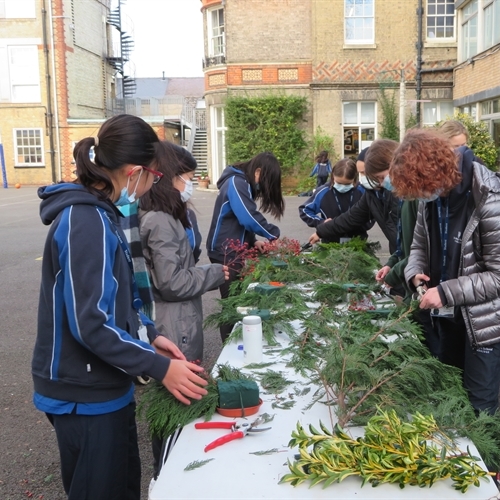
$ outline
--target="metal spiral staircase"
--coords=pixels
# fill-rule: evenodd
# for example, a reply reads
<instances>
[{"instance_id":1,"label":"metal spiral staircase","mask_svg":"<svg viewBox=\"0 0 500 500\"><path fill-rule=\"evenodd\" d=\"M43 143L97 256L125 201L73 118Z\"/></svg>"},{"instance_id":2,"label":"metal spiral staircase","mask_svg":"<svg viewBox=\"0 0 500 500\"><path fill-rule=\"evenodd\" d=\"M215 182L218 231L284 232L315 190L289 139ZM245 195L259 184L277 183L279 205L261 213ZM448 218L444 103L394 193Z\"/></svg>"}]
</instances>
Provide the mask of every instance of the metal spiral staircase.
<instances>
[{"instance_id":1,"label":"metal spiral staircase","mask_svg":"<svg viewBox=\"0 0 500 500\"><path fill-rule=\"evenodd\" d=\"M130 55L134 47L134 42L131 35L126 32L123 26L123 16L121 7L125 2L125 0L118 0L118 6L109 13L107 20L108 24L112 26L118 31L120 42L120 54L115 56L106 58L111 65L122 77L122 89L123 99L131 97L135 94L136 86L135 78L127 74L127 64L130 60Z\"/></svg>"}]
</instances>

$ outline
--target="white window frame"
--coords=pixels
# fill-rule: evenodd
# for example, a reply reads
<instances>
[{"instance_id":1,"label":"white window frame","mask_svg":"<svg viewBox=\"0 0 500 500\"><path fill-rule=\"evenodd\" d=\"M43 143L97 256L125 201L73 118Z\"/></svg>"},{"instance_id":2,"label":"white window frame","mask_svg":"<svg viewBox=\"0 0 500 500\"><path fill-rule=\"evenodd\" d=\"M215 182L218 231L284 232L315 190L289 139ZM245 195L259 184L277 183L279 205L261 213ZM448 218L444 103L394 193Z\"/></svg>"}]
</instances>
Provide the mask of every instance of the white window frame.
<instances>
[{"instance_id":1,"label":"white window frame","mask_svg":"<svg viewBox=\"0 0 500 500\"><path fill-rule=\"evenodd\" d=\"M225 56L225 15L224 8L215 8L207 11L207 27L208 49L209 57ZM224 21L222 25L220 24L215 25L213 21L214 17L214 14L217 15L217 19L220 20L220 16L222 15Z\"/></svg>"},{"instance_id":2,"label":"white window frame","mask_svg":"<svg viewBox=\"0 0 500 500\"><path fill-rule=\"evenodd\" d=\"M14 167L45 167L45 158L43 140L43 128L13 128L14 161ZM28 148L28 156L40 156L40 161L30 162L32 161L19 161L19 156L25 156L25 155L21 148ZM28 132L28 136L22 137L23 143L19 144L17 132ZM34 136L32 141L30 141L29 132L32 131L39 134ZM29 150L34 147L36 151L30 152ZM29 141L24 143L26 139ZM33 145L29 143L33 141Z\"/></svg>"},{"instance_id":3,"label":"white window frame","mask_svg":"<svg viewBox=\"0 0 500 500\"><path fill-rule=\"evenodd\" d=\"M446 119L450 114L442 110L442 106L444 103L449 104L454 102L451 100L440 100L438 101L424 102L422 109L422 121L424 126L434 126L436 123ZM436 109L435 121L425 121L426 111L425 113L426 108L431 105L435 105ZM452 106L451 116L453 115L454 109Z\"/></svg>"},{"instance_id":4,"label":"white window frame","mask_svg":"<svg viewBox=\"0 0 500 500\"><path fill-rule=\"evenodd\" d=\"M361 150L369 146L375 140L377 132L377 101L344 101L342 105L342 150L345 156L357 156ZM364 123L362 120L361 108L363 104L373 104L373 111L374 121ZM357 104L356 119L356 123L346 123L345 114L345 105ZM357 141L357 150L356 150L354 142ZM355 136L357 129L357 139Z\"/></svg>"},{"instance_id":5,"label":"white window frame","mask_svg":"<svg viewBox=\"0 0 500 500\"><path fill-rule=\"evenodd\" d=\"M215 184L226 166L226 141L225 136L227 129L225 122L225 108L221 104L216 106L210 106L211 132L212 137L211 144L212 142L211 169L211 182ZM221 123L218 123L217 114L220 109L221 113Z\"/></svg>"},{"instance_id":6,"label":"white window frame","mask_svg":"<svg viewBox=\"0 0 500 500\"><path fill-rule=\"evenodd\" d=\"M461 11L461 48L461 60L469 59L479 53L481 49L480 46L482 38L479 34L481 33L480 18L482 15L481 0L471 0ZM470 38L468 35L472 21L475 17L476 23L476 49L473 54L471 50ZM465 17L465 9L473 4L475 1L477 7L476 11L472 14Z\"/></svg>"},{"instance_id":7,"label":"white window frame","mask_svg":"<svg viewBox=\"0 0 500 500\"><path fill-rule=\"evenodd\" d=\"M443 43L456 41L456 12L454 8L455 0L444 0L444 3L440 3L436 0L427 0L426 5L425 21L426 23L426 41L434 43ZM438 36L436 32L434 37L429 36L429 19L433 17L436 21L434 27L437 27L437 20L443 16L445 23L443 27L444 31L444 36ZM446 36L446 30L447 26L446 22L449 18L453 18L452 28L453 32L452 36ZM446 13L449 6L453 7L453 14ZM445 11L444 13L438 13L439 6L443 6Z\"/></svg>"},{"instance_id":8,"label":"white window frame","mask_svg":"<svg viewBox=\"0 0 500 500\"><path fill-rule=\"evenodd\" d=\"M0 0L0 19L36 19L36 4L35 0Z\"/></svg>"},{"instance_id":9,"label":"white window frame","mask_svg":"<svg viewBox=\"0 0 500 500\"><path fill-rule=\"evenodd\" d=\"M500 0L482 0L482 7L481 12L483 20L483 27L482 31L483 35L481 40L482 44L481 49L485 50L500 42ZM491 14L490 23L487 23L486 11L491 8ZM491 38L487 39L487 31L489 26L491 28L490 37Z\"/></svg>"},{"instance_id":10,"label":"white window frame","mask_svg":"<svg viewBox=\"0 0 500 500\"><path fill-rule=\"evenodd\" d=\"M344 43L347 45L371 45L375 43L375 0L344 0ZM356 25L356 21L362 21L364 25L365 23L371 21L371 30L372 36L369 38L350 38L349 33L352 28L348 26L353 20ZM364 8L369 5L371 5L372 9L371 15L365 15ZM356 12L357 7L361 7L364 12ZM353 28L356 29L360 29L364 30L368 28L368 26L364 26L361 28Z\"/></svg>"}]
</instances>

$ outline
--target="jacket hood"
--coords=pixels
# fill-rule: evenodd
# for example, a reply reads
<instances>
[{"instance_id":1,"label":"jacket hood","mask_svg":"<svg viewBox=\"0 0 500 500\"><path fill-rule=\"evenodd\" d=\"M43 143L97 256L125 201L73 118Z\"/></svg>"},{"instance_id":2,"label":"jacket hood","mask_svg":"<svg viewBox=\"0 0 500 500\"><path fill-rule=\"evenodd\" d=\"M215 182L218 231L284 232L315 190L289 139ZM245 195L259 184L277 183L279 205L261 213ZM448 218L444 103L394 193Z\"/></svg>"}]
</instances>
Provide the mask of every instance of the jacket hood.
<instances>
[{"instance_id":1,"label":"jacket hood","mask_svg":"<svg viewBox=\"0 0 500 500\"><path fill-rule=\"evenodd\" d=\"M40 214L43 224L50 225L60 213L69 206L74 205L84 204L101 207L111 214L116 221L119 214L118 210L108 201L99 200L96 196L91 193L84 187L78 184L68 183L62 183L38 188L38 195L42 200L40 207Z\"/></svg>"},{"instance_id":2,"label":"jacket hood","mask_svg":"<svg viewBox=\"0 0 500 500\"><path fill-rule=\"evenodd\" d=\"M236 175L243 177L246 181L246 177L245 173L240 170L239 170L232 166L227 166L222 173L220 177L217 182L217 186L219 190L226 181L228 179Z\"/></svg>"}]
</instances>

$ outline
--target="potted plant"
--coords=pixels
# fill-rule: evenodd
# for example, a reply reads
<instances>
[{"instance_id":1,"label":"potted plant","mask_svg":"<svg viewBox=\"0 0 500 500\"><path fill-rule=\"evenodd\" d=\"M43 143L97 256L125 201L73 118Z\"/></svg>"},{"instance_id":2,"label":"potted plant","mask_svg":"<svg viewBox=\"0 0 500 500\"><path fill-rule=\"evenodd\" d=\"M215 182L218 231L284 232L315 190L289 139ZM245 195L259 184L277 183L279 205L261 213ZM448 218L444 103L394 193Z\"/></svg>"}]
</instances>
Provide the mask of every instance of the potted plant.
<instances>
[{"instance_id":1,"label":"potted plant","mask_svg":"<svg viewBox=\"0 0 500 500\"><path fill-rule=\"evenodd\" d=\"M198 183L199 187L205 189L207 189L210 183L210 180L207 173L208 172L202 171L199 176Z\"/></svg>"}]
</instances>

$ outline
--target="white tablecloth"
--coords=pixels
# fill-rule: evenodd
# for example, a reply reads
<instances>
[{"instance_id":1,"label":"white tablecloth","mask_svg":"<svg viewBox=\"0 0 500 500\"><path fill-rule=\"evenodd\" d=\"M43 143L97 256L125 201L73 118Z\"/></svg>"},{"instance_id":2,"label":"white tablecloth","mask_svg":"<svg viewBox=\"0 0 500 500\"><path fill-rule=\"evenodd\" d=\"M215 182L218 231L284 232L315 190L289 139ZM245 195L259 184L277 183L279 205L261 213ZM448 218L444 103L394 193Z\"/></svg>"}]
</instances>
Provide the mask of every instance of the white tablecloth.
<instances>
[{"instance_id":1,"label":"white tablecloth","mask_svg":"<svg viewBox=\"0 0 500 500\"><path fill-rule=\"evenodd\" d=\"M270 369L284 372L287 378L294 382L284 394L294 394L295 406L290 410L273 409L272 404L275 399L272 395L260 394L264 402L259 413L275 414L274 420L267 425L272 426L270 430L230 442L207 453L203 452L205 445L222 436L226 431L222 429L196 430L193 423L185 427L162 470L150 495L150 500L196 499L216 500L229 499L350 499L411 500L440 499L485 500L496 497L498 491L491 479L482 480L479 488L470 487L465 495L453 489L451 480L438 481L429 489L408 486L401 490L399 486L386 484L374 487L368 484L361 488L361 479L352 477L323 489L321 484L310 488L308 482L295 487L288 484L278 484L281 477L289 472L286 459L292 460L298 449L290 450L287 446L298 420L306 427L312 423L316 428L320 419L328 426L332 425L327 407L318 402L305 412L304 408L310 401L317 387L312 387L306 396L296 397L293 388L302 389L307 386L307 381L285 366L278 354L264 354L264 361L277 361ZM227 363L237 368L243 368L243 353L234 342L224 348L217 363ZM190 462L214 459L200 468L190 471L183 471ZM271 455L255 455L251 452L271 450L276 448L282 451ZM283 347L290 342L285 334L281 333L276 337ZM478 455L477 448L470 442L462 441L464 450L469 444L472 454ZM348 431L358 437L363 432L355 428ZM212 421L231 420L215 414ZM247 417L250 422L258 415Z\"/></svg>"}]
</instances>

